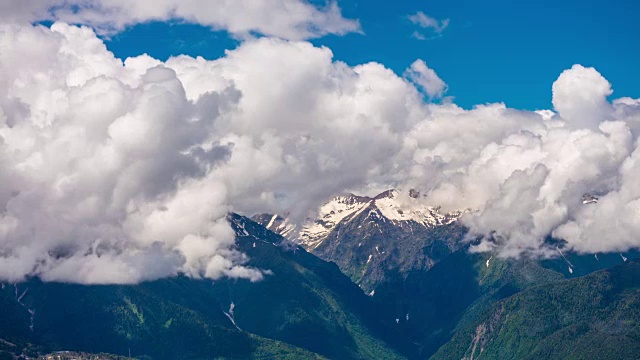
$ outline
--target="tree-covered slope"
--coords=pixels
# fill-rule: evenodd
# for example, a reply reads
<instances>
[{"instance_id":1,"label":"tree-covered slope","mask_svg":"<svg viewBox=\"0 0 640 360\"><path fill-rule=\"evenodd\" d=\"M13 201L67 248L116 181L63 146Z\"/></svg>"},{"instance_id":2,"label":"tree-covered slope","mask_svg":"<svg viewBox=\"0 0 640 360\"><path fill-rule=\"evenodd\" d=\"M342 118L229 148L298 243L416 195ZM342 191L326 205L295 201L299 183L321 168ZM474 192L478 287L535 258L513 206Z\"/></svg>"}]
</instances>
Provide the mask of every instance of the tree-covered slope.
<instances>
[{"instance_id":1,"label":"tree-covered slope","mask_svg":"<svg viewBox=\"0 0 640 360\"><path fill-rule=\"evenodd\" d=\"M334 359L398 358L402 357L377 337L394 333L378 320L371 300L333 264L325 262L299 248L287 248L280 237L247 219L231 214L230 221L238 233L237 247L250 257L248 265L268 271L264 279L256 283L241 279L201 280L179 277L129 286L90 286L41 282L36 280L20 284L5 284L0 296L0 338L19 344L37 344L45 350L73 350L119 354L146 355L154 359L263 358L316 358L323 356Z\"/></svg>"},{"instance_id":2,"label":"tree-covered slope","mask_svg":"<svg viewBox=\"0 0 640 360\"><path fill-rule=\"evenodd\" d=\"M514 294L527 287L565 279L561 274L543 267L534 260L526 260L490 259L490 255L470 253L465 248L445 258L428 271L413 271L404 276L398 274L378 286L372 299L380 306L390 309L397 322L397 328L416 345L412 356L416 358L427 358L435 352L452 337L459 325L469 314L489 306L494 302Z\"/></svg>"},{"instance_id":3,"label":"tree-covered slope","mask_svg":"<svg viewBox=\"0 0 640 360\"><path fill-rule=\"evenodd\" d=\"M592 255L564 254L567 258L560 257L553 259L541 260L533 258L506 259L487 253L472 253L464 248L444 258L427 271L413 271L403 275L399 271L378 286L372 299L381 307L389 309L391 315L397 322L397 329L415 345L411 356L417 358L428 358L477 318L499 301L532 287L549 285L564 281L569 278L574 278L579 274L587 274L622 263L629 259L637 257L637 252L629 252L624 255L616 254L599 254L597 259ZM573 272L568 271L571 262Z\"/></svg>"},{"instance_id":4,"label":"tree-covered slope","mask_svg":"<svg viewBox=\"0 0 640 360\"><path fill-rule=\"evenodd\" d=\"M637 358L640 351L640 262L632 261L625 264L577 278L553 282L528 288L489 307L469 318L468 322L457 331L451 340L434 355L434 359L617 359Z\"/></svg>"}]
</instances>

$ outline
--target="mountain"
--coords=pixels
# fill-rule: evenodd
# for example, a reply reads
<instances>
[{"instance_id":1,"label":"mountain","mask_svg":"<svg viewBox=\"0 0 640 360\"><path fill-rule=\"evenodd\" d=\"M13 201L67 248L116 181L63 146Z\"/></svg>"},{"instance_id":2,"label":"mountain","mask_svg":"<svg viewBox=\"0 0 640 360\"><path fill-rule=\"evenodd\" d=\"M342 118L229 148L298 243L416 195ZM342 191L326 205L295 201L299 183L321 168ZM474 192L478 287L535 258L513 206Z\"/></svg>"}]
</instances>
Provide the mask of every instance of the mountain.
<instances>
[{"instance_id":1,"label":"mountain","mask_svg":"<svg viewBox=\"0 0 640 360\"><path fill-rule=\"evenodd\" d=\"M253 217L259 222L231 213L227 219L237 235L236 249L248 255L248 266L265 270L265 279L255 282L239 279L202 280L177 277L129 286L89 286L40 282L37 278L21 284L3 284L0 293L0 359L24 354L34 356L60 350L116 354L148 359L281 359L437 359L518 358L572 358L569 344L576 343L583 347L575 358L620 358L636 352L639 328L637 321L638 272L640 252L588 255L561 252L561 240L549 239L548 243L559 245L557 258L540 260L535 258L504 259L495 254L470 252L464 227L455 220L459 214L441 215L437 209L424 206L417 195L389 191L372 198L347 196L328 203L321 224L326 234L315 238L311 251L332 261L323 260L265 227L295 233L286 218L270 215Z\"/></svg>"},{"instance_id":2,"label":"mountain","mask_svg":"<svg viewBox=\"0 0 640 360\"><path fill-rule=\"evenodd\" d=\"M412 271L404 277L389 279L378 286L372 299L381 307L389 309L397 320L398 329L408 339L419 346L416 358L427 358L458 335L464 326L496 303L533 287L549 286L628 262L632 259L640 258L640 253L636 251L619 254L582 255L570 253L554 259L539 260L534 258L504 259L488 253L471 253L465 247L447 256L427 271Z\"/></svg>"},{"instance_id":3,"label":"mountain","mask_svg":"<svg viewBox=\"0 0 640 360\"><path fill-rule=\"evenodd\" d=\"M333 264L323 261L301 248L291 248L282 238L247 218L231 214L228 219L237 233L237 248L249 256L248 266L269 270L263 281L224 279L213 281L178 277L128 286L90 286L41 282L36 279L20 284L3 284L0 294L0 338L19 347L31 346L43 351L66 350L109 353L138 356L146 355L154 359L252 358L330 359L387 359L402 358L381 337L403 349L402 339L395 337L390 321L380 321L374 303Z\"/></svg>"},{"instance_id":4,"label":"mountain","mask_svg":"<svg viewBox=\"0 0 640 360\"><path fill-rule=\"evenodd\" d=\"M395 329L412 344L405 353L411 358L428 358L456 336L464 324L496 303L532 287L552 284L581 276L624 263L629 259L640 257L639 253L583 255L561 252L562 240L548 239L550 246L558 246L557 257L543 260L523 257L519 259L503 259L491 253L470 253L468 242L463 241L467 231L457 220L462 213L441 214L437 208L424 205L424 201L416 191L405 193L391 190L372 198L352 195L337 197L322 206L317 219L307 221L298 232L287 218L266 214L255 216L255 220L297 242L322 259L333 262L368 294L379 309L385 309L380 315L395 323Z\"/></svg>"},{"instance_id":5,"label":"mountain","mask_svg":"<svg viewBox=\"0 0 640 360\"><path fill-rule=\"evenodd\" d=\"M377 285L390 277L401 276L415 270L428 270L443 258L460 249L466 230L455 222L463 212L441 213L438 208L425 205L423 197L416 191L402 192L394 190L388 190L374 197L357 196L352 194L335 198L321 206L317 218L309 220L301 226L299 232L288 219L277 215L263 214L255 215L253 219L269 229L288 237L322 259L335 262L346 275L368 293L374 292Z\"/></svg>"},{"instance_id":6,"label":"mountain","mask_svg":"<svg viewBox=\"0 0 640 360\"><path fill-rule=\"evenodd\" d=\"M512 296L499 301L468 319L455 334L453 338L434 355L434 359L625 359L637 358L640 351L640 262L633 260L609 269L601 270L582 277L530 287Z\"/></svg>"}]
</instances>

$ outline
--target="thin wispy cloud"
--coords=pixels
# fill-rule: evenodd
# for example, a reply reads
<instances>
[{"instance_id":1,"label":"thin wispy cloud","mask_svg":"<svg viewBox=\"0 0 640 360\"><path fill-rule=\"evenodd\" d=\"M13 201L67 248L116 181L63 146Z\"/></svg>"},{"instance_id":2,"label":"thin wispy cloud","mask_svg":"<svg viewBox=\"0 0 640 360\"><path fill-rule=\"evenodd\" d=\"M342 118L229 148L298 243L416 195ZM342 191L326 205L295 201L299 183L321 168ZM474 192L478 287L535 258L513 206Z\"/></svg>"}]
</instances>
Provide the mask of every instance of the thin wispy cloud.
<instances>
[{"instance_id":1,"label":"thin wispy cloud","mask_svg":"<svg viewBox=\"0 0 640 360\"><path fill-rule=\"evenodd\" d=\"M427 40L428 38L423 34L417 31L414 31L411 36L411 37L416 39L419 40Z\"/></svg>"},{"instance_id":2,"label":"thin wispy cloud","mask_svg":"<svg viewBox=\"0 0 640 360\"><path fill-rule=\"evenodd\" d=\"M245 38L257 34L295 40L317 38L328 34L341 35L353 32L361 32L360 24L358 20L344 18L336 1L330 1L323 7L317 7L304 0L275 0L271 1L249 0L228 0L209 2L198 0L166 0L162 1L144 0L133 1L121 0L7 0L0 3L0 21L59 21L90 26L100 35L112 35L136 24L152 21L176 21L206 26L216 30L224 30L239 38Z\"/></svg>"},{"instance_id":3,"label":"thin wispy cloud","mask_svg":"<svg viewBox=\"0 0 640 360\"><path fill-rule=\"evenodd\" d=\"M449 26L450 19L438 20L428 15L421 11L420 11L407 17L410 22L422 29L419 31L417 30L413 32L412 37L419 40L426 40L435 36L428 36L425 32L433 34L440 36L445 29Z\"/></svg>"}]
</instances>

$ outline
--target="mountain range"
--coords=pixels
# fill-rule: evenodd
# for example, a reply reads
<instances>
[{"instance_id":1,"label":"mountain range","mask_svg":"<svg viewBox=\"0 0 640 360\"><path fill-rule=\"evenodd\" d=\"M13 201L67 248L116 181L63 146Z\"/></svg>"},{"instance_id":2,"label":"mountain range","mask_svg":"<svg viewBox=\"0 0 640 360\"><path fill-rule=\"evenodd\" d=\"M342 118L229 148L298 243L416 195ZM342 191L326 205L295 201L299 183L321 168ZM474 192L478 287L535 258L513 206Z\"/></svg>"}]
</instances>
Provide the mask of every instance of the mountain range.
<instances>
[{"instance_id":1,"label":"mountain range","mask_svg":"<svg viewBox=\"0 0 640 360\"><path fill-rule=\"evenodd\" d=\"M419 192L390 190L373 197L346 195L331 200L322 206L317 216L296 227L285 215L261 214L251 218L231 213L227 219L236 233L236 248L248 256L248 266L265 270L264 280L222 279L214 281L181 276L133 285L81 285L43 282L35 278L19 284L3 284L0 293L0 359L32 358L56 351L67 350L151 359L500 359L546 358L567 359L633 358L640 348L640 265L638 252L586 255L559 252L557 258L501 258L496 254L470 252L466 229L458 220L465 210L443 214L437 207L427 206Z\"/></svg>"}]
</instances>

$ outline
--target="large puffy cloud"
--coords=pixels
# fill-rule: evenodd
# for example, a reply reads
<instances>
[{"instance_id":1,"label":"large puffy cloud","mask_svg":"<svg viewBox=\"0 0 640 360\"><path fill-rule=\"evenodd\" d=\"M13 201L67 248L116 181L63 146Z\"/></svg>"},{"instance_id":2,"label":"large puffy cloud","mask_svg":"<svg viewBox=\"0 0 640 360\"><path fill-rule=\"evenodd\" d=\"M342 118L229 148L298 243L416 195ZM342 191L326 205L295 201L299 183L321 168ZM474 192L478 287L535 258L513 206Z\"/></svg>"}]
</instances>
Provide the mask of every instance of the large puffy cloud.
<instances>
[{"instance_id":1,"label":"large puffy cloud","mask_svg":"<svg viewBox=\"0 0 640 360\"><path fill-rule=\"evenodd\" d=\"M611 84L599 73L593 68L586 68L580 65L575 65L569 70L564 71L553 85L553 103L554 107L562 118L570 125L576 128L597 128L602 121L607 119L608 114L611 110L606 97L612 94Z\"/></svg>"},{"instance_id":2,"label":"large puffy cloud","mask_svg":"<svg viewBox=\"0 0 640 360\"><path fill-rule=\"evenodd\" d=\"M550 234L565 239L567 248L582 252L619 251L640 245L633 235L639 226L637 211L638 136L640 128L640 101L628 98L607 102L610 86L595 70L576 66L563 73L553 87L555 111L521 111L490 103L466 111L452 103L426 104L412 82L373 62L352 67L334 60L330 49L301 42L264 38L248 41L216 61L180 56L161 62L144 55L122 61L113 56L91 29L58 23L51 27L4 24L0 29L0 176L0 279L18 281L32 275L48 280L88 283L129 283L178 274L216 279L225 275L260 280L264 270L244 267L247 258L234 249L234 235L225 219L227 212L290 212L293 219L302 219L328 197L346 191L362 192L393 186L417 188L428 196L423 200L447 210L471 209L461 220L483 241L478 249L491 249L505 256L549 253L544 241ZM598 204L583 205L580 197L587 192L600 196ZM579 105L591 107L583 115Z\"/></svg>"},{"instance_id":3,"label":"large puffy cloud","mask_svg":"<svg viewBox=\"0 0 640 360\"><path fill-rule=\"evenodd\" d=\"M637 118L640 111L637 101L627 98L609 103L605 98L612 93L609 83L594 69L577 65L561 74L553 86L553 102L557 115L550 111L526 112L508 109L498 104L477 107L469 111L462 110L453 105L432 106L431 120L418 125L407 143L409 153L413 152L415 161L411 168L413 175L428 181L426 185L431 202L447 209L470 209L462 220L471 229L471 233L484 239L478 249L494 249L504 256L516 256L526 253L545 256L551 254L544 240L551 235L564 239L566 248L581 252L591 252L625 250L640 246L640 242L630 236L638 221L633 219L634 183L628 180L628 173L636 166L632 155L637 147ZM580 198L586 193L594 194L602 198L598 204L583 205Z\"/></svg>"},{"instance_id":4,"label":"large puffy cloud","mask_svg":"<svg viewBox=\"0 0 640 360\"><path fill-rule=\"evenodd\" d=\"M195 277L239 276L260 280L262 271L243 267L246 257L234 249L234 235L224 218L228 211L288 210L300 218L323 199L345 189L366 186L370 179L384 178L395 164L392 155L403 147L403 135L426 115L417 89L384 67L374 63L352 67L332 60L332 51L305 43L265 38L247 42L217 61L180 56L163 63L144 55L122 61L115 58L89 28L56 23L50 28L39 26L3 25L1 29L0 82L0 179L4 182L0 195L0 278L14 282L33 275L49 280L89 283L131 283L180 273Z\"/></svg>"},{"instance_id":5,"label":"large puffy cloud","mask_svg":"<svg viewBox=\"0 0 640 360\"><path fill-rule=\"evenodd\" d=\"M554 235L567 241L575 250L583 252L593 252L624 251L630 248L636 248L640 245L637 236L640 230L640 187L638 181L640 174L640 149L636 143L634 152L621 163L617 187L599 199L598 206L582 207L571 220L561 225L554 231Z\"/></svg>"},{"instance_id":6,"label":"large puffy cloud","mask_svg":"<svg viewBox=\"0 0 640 360\"><path fill-rule=\"evenodd\" d=\"M187 100L183 86L172 69L162 66L154 66L143 71L125 67L111 55L89 29L57 24L50 29L13 26L4 26L0 31L4 50L0 58L3 82L2 97L12 106L2 107L0 134L2 145L0 152L3 180L0 252L3 258L0 274L6 279L17 280L32 274L40 275L45 279L84 282L135 282L183 272L198 276L217 277L235 272L235 264L215 261L215 256L227 252L227 258L242 260L242 255L229 249L234 237L224 225L225 207L224 184L211 183L208 189L190 179L206 177L206 169L227 156L215 143L206 150L198 146L206 142L220 108L234 101L234 95L210 94L194 102ZM189 250L198 239L210 240L207 248L196 254ZM158 211L173 215L171 230L161 223ZM193 259L203 253L212 255L205 260ZM253 269L250 277L258 279L262 274Z\"/></svg>"},{"instance_id":7,"label":"large puffy cloud","mask_svg":"<svg viewBox=\"0 0 640 360\"><path fill-rule=\"evenodd\" d=\"M343 18L336 1L329 2L324 8L319 9L304 0L215 0L211 1L195 0L145 0L139 1L117 0L9 0L0 3L0 19L7 21L60 21L89 25L102 34L111 34L120 31L133 24L154 21L176 20L209 26L217 30L225 30L239 37L245 37L254 33L290 39L314 38L330 34L342 35L350 32L361 31L358 21Z\"/></svg>"}]
</instances>

